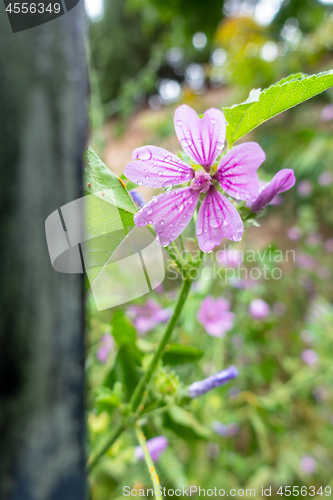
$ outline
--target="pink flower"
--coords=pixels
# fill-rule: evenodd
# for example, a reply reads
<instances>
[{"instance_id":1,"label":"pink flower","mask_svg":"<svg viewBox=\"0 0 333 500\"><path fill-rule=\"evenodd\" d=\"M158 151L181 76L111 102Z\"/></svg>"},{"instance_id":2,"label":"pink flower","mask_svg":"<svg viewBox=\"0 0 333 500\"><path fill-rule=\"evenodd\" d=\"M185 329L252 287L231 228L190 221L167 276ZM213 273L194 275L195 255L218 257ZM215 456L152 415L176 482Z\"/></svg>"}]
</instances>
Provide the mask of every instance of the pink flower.
<instances>
[{"instance_id":1,"label":"pink flower","mask_svg":"<svg viewBox=\"0 0 333 500\"><path fill-rule=\"evenodd\" d=\"M333 120L333 106L332 104L328 104L322 109L321 116L321 120L324 122L328 122L332 120Z\"/></svg>"},{"instance_id":2,"label":"pink flower","mask_svg":"<svg viewBox=\"0 0 333 500\"><path fill-rule=\"evenodd\" d=\"M333 177L331 173L328 171L323 171L318 178L318 184L324 187L328 185L331 185L333 181Z\"/></svg>"},{"instance_id":3,"label":"pink flower","mask_svg":"<svg viewBox=\"0 0 333 500\"><path fill-rule=\"evenodd\" d=\"M313 189L313 185L312 182L306 179L299 182L297 190L299 195L303 197L307 197L308 196L312 193Z\"/></svg>"},{"instance_id":4,"label":"pink flower","mask_svg":"<svg viewBox=\"0 0 333 500\"><path fill-rule=\"evenodd\" d=\"M302 236L302 232L300 228L297 226L291 226L293 227L289 228L288 233L287 231L288 236L291 240L295 241L299 240Z\"/></svg>"},{"instance_id":5,"label":"pink flower","mask_svg":"<svg viewBox=\"0 0 333 500\"><path fill-rule=\"evenodd\" d=\"M261 187L258 195L254 200L247 203L247 206L251 207L252 212L261 212L266 206L274 201L279 194L290 189L295 183L295 178L294 173L292 169L283 169L278 172L273 178L273 179L262 187Z\"/></svg>"},{"instance_id":6,"label":"pink flower","mask_svg":"<svg viewBox=\"0 0 333 500\"><path fill-rule=\"evenodd\" d=\"M317 466L315 459L310 455L306 455L302 457L300 461L300 465L301 469L304 474L309 475L313 474L316 470Z\"/></svg>"},{"instance_id":7,"label":"pink flower","mask_svg":"<svg viewBox=\"0 0 333 500\"><path fill-rule=\"evenodd\" d=\"M110 354L113 349L114 345L113 337L109 334L105 334L101 339L100 342L100 346L97 352L97 357L100 362L104 364L108 361L109 354Z\"/></svg>"},{"instance_id":8,"label":"pink flower","mask_svg":"<svg viewBox=\"0 0 333 500\"><path fill-rule=\"evenodd\" d=\"M201 118L187 104L176 108L174 120L176 134L184 151L190 159L190 165L166 150L153 146L146 146L136 149L132 155L133 161L126 166L124 173L131 180L139 185L168 189L179 184L190 183L187 187L178 188L155 197L135 215L135 225L140 226L154 224L158 243L162 246L166 246L177 238L190 222L200 199L203 198L198 214L196 232L199 246L203 252L208 252L221 243L221 240L225 237L233 241L240 241L243 233L243 222L236 209L229 199L220 192L221 187L230 196L236 199L251 201L258 195L259 187L256 171L265 159L265 154L257 143L249 142L233 147L219 162L215 161L221 154L226 136L226 124L222 111L214 108L207 110Z\"/></svg>"},{"instance_id":9,"label":"pink flower","mask_svg":"<svg viewBox=\"0 0 333 500\"><path fill-rule=\"evenodd\" d=\"M153 461L153 462L157 462L162 452L166 449L168 445L168 441L166 437L162 436L160 436L147 440L146 444L149 452ZM135 449L135 454L136 458L143 461L144 459L144 455L143 450L140 445Z\"/></svg>"},{"instance_id":10,"label":"pink flower","mask_svg":"<svg viewBox=\"0 0 333 500\"><path fill-rule=\"evenodd\" d=\"M172 312L170 308L163 309L156 301L152 299L148 299L146 303L142 305L133 305L128 307L127 311L130 317L133 319L134 325L137 330L139 334L143 335L150 331L154 329L158 324L166 322L170 317Z\"/></svg>"},{"instance_id":11,"label":"pink flower","mask_svg":"<svg viewBox=\"0 0 333 500\"><path fill-rule=\"evenodd\" d=\"M333 252L333 238L328 238L330 239L326 240L325 245L325 250L329 252Z\"/></svg>"},{"instance_id":12,"label":"pink flower","mask_svg":"<svg viewBox=\"0 0 333 500\"><path fill-rule=\"evenodd\" d=\"M257 298L259 299L254 299L251 303L249 309L250 315L255 319L263 320L264 319L270 314L270 308L268 304L264 300Z\"/></svg>"},{"instance_id":13,"label":"pink flower","mask_svg":"<svg viewBox=\"0 0 333 500\"><path fill-rule=\"evenodd\" d=\"M223 337L227 331L231 330L233 326L234 314L230 310L230 302L222 298L215 299L214 297L208 296L202 302L197 315L197 319L205 329L209 335L216 337Z\"/></svg>"},{"instance_id":14,"label":"pink flower","mask_svg":"<svg viewBox=\"0 0 333 500\"><path fill-rule=\"evenodd\" d=\"M318 363L319 359L317 354L314 350L310 349L307 349L302 352L301 357L304 362L310 366Z\"/></svg>"}]
</instances>

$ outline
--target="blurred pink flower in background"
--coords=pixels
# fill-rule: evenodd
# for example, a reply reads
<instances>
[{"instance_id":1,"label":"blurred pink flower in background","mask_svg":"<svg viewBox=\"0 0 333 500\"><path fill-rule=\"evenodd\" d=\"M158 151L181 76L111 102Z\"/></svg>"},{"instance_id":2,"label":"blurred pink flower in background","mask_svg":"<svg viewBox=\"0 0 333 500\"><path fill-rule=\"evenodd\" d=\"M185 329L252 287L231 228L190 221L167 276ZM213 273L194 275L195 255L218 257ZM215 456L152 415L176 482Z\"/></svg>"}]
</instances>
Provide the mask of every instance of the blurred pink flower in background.
<instances>
[{"instance_id":1,"label":"blurred pink flower in background","mask_svg":"<svg viewBox=\"0 0 333 500\"><path fill-rule=\"evenodd\" d=\"M157 462L161 454L168 446L168 441L166 437L163 436L159 436L146 441L148 450L150 454L153 461L153 462ZM136 458L142 461L144 461L144 454L143 449L139 445L135 450L135 454Z\"/></svg>"},{"instance_id":2,"label":"blurred pink flower in background","mask_svg":"<svg viewBox=\"0 0 333 500\"><path fill-rule=\"evenodd\" d=\"M300 228L297 226L291 226L293 227L289 228L288 233L287 231L288 236L291 240L295 241L299 240L302 236L302 232Z\"/></svg>"},{"instance_id":3,"label":"blurred pink flower in background","mask_svg":"<svg viewBox=\"0 0 333 500\"><path fill-rule=\"evenodd\" d=\"M300 253L296 255L296 265L301 268L309 270L315 270L317 267L317 262L315 258L310 255L303 252Z\"/></svg>"},{"instance_id":4,"label":"blurred pink flower in background","mask_svg":"<svg viewBox=\"0 0 333 500\"><path fill-rule=\"evenodd\" d=\"M313 189L313 185L312 182L306 179L304 179L298 183L297 190L298 194L303 197L307 197L308 196L312 193Z\"/></svg>"},{"instance_id":5,"label":"blurred pink flower in background","mask_svg":"<svg viewBox=\"0 0 333 500\"><path fill-rule=\"evenodd\" d=\"M322 242L322 236L318 233L313 233L309 235L306 241L307 241L308 244L314 246L319 246Z\"/></svg>"},{"instance_id":6,"label":"blurred pink flower in background","mask_svg":"<svg viewBox=\"0 0 333 500\"><path fill-rule=\"evenodd\" d=\"M322 109L321 116L321 120L324 122L328 122L332 120L333 120L333 104L328 104Z\"/></svg>"},{"instance_id":7,"label":"blurred pink flower in background","mask_svg":"<svg viewBox=\"0 0 333 500\"><path fill-rule=\"evenodd\" d=\"M323 187L327 186L332 184L333 180L333 175L328 171L323 171L318 178L318 183Z\"/></svg>"},{"instance_id":8,"label":"blurred pink flower in background","mask_svg":"<svg viewBox=\"0 0 333 500\"><path fill-rule=\"evenodd\" d=\"M233 248L226 248L226 249L218 251L216 255L216 258L219 263L220 264L224 267L236 267L243 261L242 252Z\"/></svg>"},{"instance_id":9,"label":"blurred pink flower in background","mask_svg":"<svg viewBox=\"0 0 333 500\"><path fill-rule=\"evenodd\" d=\"M301 458L300 463L300 467L303 473L307 475L313 474L316 470L317 466L316 462L312 455L306 455Z\"/></svg>"},{"instance_id":10,"label":"blurred pink flower in background","mask_svg":"<svg viewBox=\"0 0 333 500\"><path fill-rule=\"evenodd\" d=\"M163 309L161 305L157 303L154 299L148 299L146 303L141 305L135 305L129 306L127 310L129 317L133 319L134 325L140 335L143 335L150 331L154 330L154 329L158 324L166 322L171 316L172 312L171 308L167 308Z\"/></svg>"},{"instance_id":11,"label":"blurred pink flower in background","mask_svg":"<svg viewBox=\"0 0 333 500\"><path fill-rule=\"evenodd\" d=\"M250 314L253 318L262 320L269 316L270 312L270 308L267 302L259 298L257 298L252 301L249 307L249 310Z\"/></svg>"},{"instance_id":12,"label":"blurred pink flower in background","mask_svg":"<svg viewBox=\"0 0 333 500\"><path fill-rule=\"evenodd\" d=\"M225 333L233 328L234 314L230 310L230 302L223 298L215 298L211 296L207 296L202 302L197 315L198 320L205 329L209 335L216 337L223 337Z\"/></svg>"},{"instance_id":13,"label":"blurred pink flower in background","mask_svg":"<svg viewBox=\"0 0 333 500\"><path fill-rule=\"evenodd\" d=\"M109 354L112 352L114 346L114 342L113 337L109 334L104 334L99 343L99 348L97 352L97 357L100 362L104 364L108 361Z\"/></svg>"},{"instance_id":14,"label":"blurred pink flower in background","mask_svg":"<svg viewBox=\"0 0 333 500\"><path fill-rule=\"evenodd\" d=\"M331 239L326 240L325 245L325 250L329 252L333 252L333 238L329 238Z\"/></svg>"},{"instance_id":15,"label":"blurred pink flower in background","mask_svg":"<svg viewBox=\"0 0 333 500\"><path fill-rule=\"evenodd\" d=\"M318 363L319 359L317 354L314 350L310 349L307 349L302 352L301 357L304 362L309 365L313 365L317 363Z\"/></svg>"}]
</instances>

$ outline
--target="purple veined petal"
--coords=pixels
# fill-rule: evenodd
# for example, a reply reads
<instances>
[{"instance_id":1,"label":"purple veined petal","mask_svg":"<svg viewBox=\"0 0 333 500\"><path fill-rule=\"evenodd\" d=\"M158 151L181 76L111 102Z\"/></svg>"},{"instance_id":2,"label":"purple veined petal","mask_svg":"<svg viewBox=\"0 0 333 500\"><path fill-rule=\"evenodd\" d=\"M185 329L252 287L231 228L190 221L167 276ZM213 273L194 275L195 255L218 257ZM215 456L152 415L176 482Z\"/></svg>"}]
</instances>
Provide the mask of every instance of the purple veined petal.
<instances>
[{"instance_id":1,"label":"purple veined petal","mask_svg":"<svg viewBox=\"0 0 333 500\"><path fill-rule=\"evenodd\" d=\"M150 224L155 225L155 230L157 234L157 242L162 246L166 246L176 239L184 230L189 223L194 213L201 192L193 190L189 187L185 187L170 191L153 198L149 203L134 216L134 221L137 226L144 226Z\"/></svg>"},{"instance_id":2,"label":"purple veined petal","mask_svg":"<svg viewBox=\"0 0 333 500\"><path fill-rule=\"evenodd\" d=\"M124 173L127 178L141 186L157 188L166 188L184 183L189 181L193 178L195 173L193 169L182 160L173 154L164 149L153 146L145 146L140 148L135 149L132 154L132 160L125 168Z\"/></svg>"},{"instance_id":3,"label":"purple veined petal","mask_svg":"<svg viewBox=\"0 0 333 500\"><path fill-rule=\"evenodd\" d=\"M252 200L256 198L259 192L259 186L258 177L256 171L265 159L265 154L261 147L256 142L247 142L231 149L222 159L217 170L217 176L221 186L229 195L237 199L244 200Z\"/></svg>"},{"instance_id":4,"label":"purple veined petal","mask_svg":"<svg viewBox=\"0 0 333 500\"><path fill-rule=\"evenodd\" d=\"M220 155L224 145L226 133L226 122L222 111L215 108L208 109L201 119L194 110L185 104L176 109L174 119L174 124L176 133L182 147L186 154L196 163L208 168L212 166L217 157Z\"/></svg>"},{"instance_id":5,"label":"purple veined petal","mask_svg":"<svg viewBox=\"0 0 333 500\"><path fill-rule=\"evenodd\" d=\"M198 243L201 250L205 252L209 252L215 247L219 245L224 237L234 241L241 241L244 228L242 220L236 209L230 201L213 187L208 192L200 207L196 227L196 231Z\"/></svg>"},{"instance_id":6,"label":"purple veined petal","mask_svg":"<svg viewBox=\"0 0 333 500\"><path fill-rule=\"evenodd\" d=\"M263 210L275 197L278 194L288 190L294 186L296 180L292 169L283 169L276 174L271 181L264 186L261 190L257 198L252 202L248 204L253 212L259 212Z\"/></svg>"}]
</instances>

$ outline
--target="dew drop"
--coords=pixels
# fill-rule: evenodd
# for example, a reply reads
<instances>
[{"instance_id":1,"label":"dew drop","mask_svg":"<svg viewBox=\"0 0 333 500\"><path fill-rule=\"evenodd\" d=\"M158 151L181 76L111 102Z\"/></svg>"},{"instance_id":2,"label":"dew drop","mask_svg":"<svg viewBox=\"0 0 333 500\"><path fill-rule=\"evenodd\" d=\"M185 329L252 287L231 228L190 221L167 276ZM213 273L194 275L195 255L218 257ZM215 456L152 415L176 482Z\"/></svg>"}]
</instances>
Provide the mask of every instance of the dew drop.
<instances>
[{"instance_id":1,"label":"dew drop","mask_svg":"<svg viewBox=\"0 0 333 500\"><path fill-rule=\"evenodd\" d=\"M220 219L214 218L210 220L209 219L209 224L211 228L219 228L222 224L222 220Z\"/></svg>"},{"instance_id":2,"label":"dew drop","mask_svg":"<svg viewBox=\"0 0 333 500\"><path fill-rule=\"evenodd\" d=\"M143 185L143 182L142 181L138 181L138 185L141 186Z\"/></svg>"},{"instance_id":3,"label":"dew drop","mask_svg":"<svg viewBox=\"0 0 333 500\"><path fill-rule=\"evenodd\" d=\"M196 232L197 235L201 235L203 231L202 228L198 228L197 227Z\"/></svg>"},{"instance_id":4,"label":"dew drop","mask_svg":"<svg viewBox=\"0 0 333 500\"><path fill-rule=\"evenodd\" d=\"M210 119L210 123L213 125L215 125L217 123L215 119Z\"/></svg>"},{"instance_id":5,"label":"dew drop","mask_svg":"<svg viewBox=\"0 0 333 500\"><path fill-rule=\"evenodd\" d=\"M181 120L177 120L176 123L178 126L182 126L183 122Z\"/></svg>"},{"instance_id":6,"label":"dew drop","mask_svg":"<svg viewBox=\"0 0 333 500\"><path fill-rule=\"evenodd\" d=\"M145 150L139 153L138 158L138 159L146 161L150 160L152 158L152 154L150 150L149 149L145 149Z\"/></svg>"},{"instance_id":7,"label":"dew drop","mask_svg":"<svg viewBox=\"0 0 333 500\"><path fill-rule=\"evenodd\" d=\"M167 155L164 159L165 162L170 163L172 159L173 158L169 155L168 157Z\"/></svg>"},{"instance_id":8,"label":"dew drop","mask_svg":"<svg viewBox=\"0 0 333 500\"><path fill-rule=\"evenodd\" d=\"M179 213L179 211L180 211L178 206L176 205L175 204L172 208L172 209L175 213Z\"/></svg>"},{"instance_id":9,"label":"dew drop","mask_svg":"<svg viewBox=\"0 0 333 500\"><path fill-rule=\"evenodd\" d=\"M164 225L164 221L163 219L160 221L159 222L160 225Z\"/></svg>"},{"instance_id":10,"label":"dew drop","mask_svg":"<svg viewBox=\"0 0 333 500\"><path fill-rule=\"evenodd\" d=\"M148 215L154 214L153 213L153 209L149 206L148 205L147 210Z\"/></svg>"},{"instance_id":11,"label":"dew drop","mask_svg":"<svg viewBox=\"0 0 333 500\"><path fill-rule=\"evenodd\" d=\"M191 139L186 138L182 138L180 141L180 144L185 147L189 147L193 144L191 140Z\"/></svg>"},{"instance_id":12,"label":"dew drop","mask_svg":"<svg viewBox=\"0 0 333 500\"><path fill-rule=\"evenodd\" d=\"M216 143L216 147L218 150L222 150L223 148L223 143L219 142Z\"/></svg>"},{"instance_id":13,"label":"dew drop","mask_svg":"<svg viewBox=\"0 0 333 500\"><path fill-rule=\"evenodd\" d=\"M158 174L160 176L164 173L161 171L159 171Z\"/></svg>"}]
</instances>

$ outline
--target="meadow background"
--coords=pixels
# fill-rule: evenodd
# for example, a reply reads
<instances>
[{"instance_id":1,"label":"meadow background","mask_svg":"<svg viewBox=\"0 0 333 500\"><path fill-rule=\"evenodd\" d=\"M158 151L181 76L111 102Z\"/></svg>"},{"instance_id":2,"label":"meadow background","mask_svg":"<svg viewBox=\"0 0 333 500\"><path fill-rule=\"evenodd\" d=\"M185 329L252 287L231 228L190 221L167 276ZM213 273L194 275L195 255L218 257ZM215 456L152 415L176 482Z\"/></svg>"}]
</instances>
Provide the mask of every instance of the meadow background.
<instances>
[{"instance_id":1,"label":"meadow background","mask_svg":"<svg viewBox=\"0 0 333 500\"><path fill-rule=\"evenodd\" d=\"M194 400L189 407L166 412L149 420L144 427L146 438L164 435L170 443L155 465L163 486L173 488L191 485L228 489L272 487L313 485L317 490L332 483L333 457L333 378L332 359L333 337L333 204L333 94L331 90L274 118L249 134L245 139L257 141L266 153L266 161L259 171L262 179L268 181L281 168L294 168L296 186L282 196L281 204L268 208L258 227L249 227L240 243L229 247L241 251L245 257L255 251L257 262L242 261L246 269L281 268L282 279L209 279L201 277L196 283L173 339L174 344L186 346L185 354L176 348L166 356L153 382L152 390L162 398L175 394L180 388L231 365L238 367L239 377L227 385ZM91 144L110 169L120 176L136 147L151 143L177 153L179 146L173 127L173 113L179 103L187 103L199 113L210 107L220 108L244 101L253 88L265 88L292 73L312 74L331 69L333 58L333 2L312 0L228 0L176 0L165 2L154 0L106 0L87 4L90 20ZM91 446L95 446L118 420L124 391L130 393L139 371L139 364L145 366L165 327L160 322L143 334L132 304L98 313L89 293L87 299L87 415ZM124 433L94 470L90 480L92 499L97 500L121 498L124 484L138 489L151 487L146 465L135 457L136 440L133 431ZM230 301L235 317L233 328L222 338L211 337L196 317L200 305L207 296L224 297ZM169 276L162 287L134 303L145 306L150 300L162 310L172 307L180 283ZM261 299L269 305L264 314L257 318L250 306L254 299ZM113 338L125 330L133 341L120 347ZM292 250L294 257L277 262L276 255ZM154 195L151 189L137 188L147 201ZM204 267L213 267L211 259L207 257ZM219 251L230 244L224 239Z\"/></svg>"}]
</instances>

